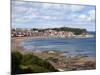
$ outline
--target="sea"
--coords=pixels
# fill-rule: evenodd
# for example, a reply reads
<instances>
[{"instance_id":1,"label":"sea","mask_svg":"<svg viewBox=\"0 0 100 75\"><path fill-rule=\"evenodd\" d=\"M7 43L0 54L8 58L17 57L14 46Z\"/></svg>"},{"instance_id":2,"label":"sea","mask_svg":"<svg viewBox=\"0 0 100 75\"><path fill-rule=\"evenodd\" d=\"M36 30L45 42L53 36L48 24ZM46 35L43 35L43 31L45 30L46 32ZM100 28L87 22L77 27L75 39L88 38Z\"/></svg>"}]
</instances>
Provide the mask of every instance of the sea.
<instances>
[{"instance_id":1,"label":"sea","mask_svg":"<svg viewBox=\"0 0 100 75\"><path fill-rule=\"evenodd\" d=\"M86 56L90 57L88 56L92 57L90 56L95 57L96 55L96 35L95 37L96 33L95 32L91 32L89 33L94 35L94 37L88 38L43 38L45 39L41 38L38 38L34 39L36 38L25 40L27 41L23 41L21 44L25 50L32 51L52 51L50 50L54 51L52 50L62 52L66 55L70 56L74 56L81 55Z\"/></svg>"}]
</instances>

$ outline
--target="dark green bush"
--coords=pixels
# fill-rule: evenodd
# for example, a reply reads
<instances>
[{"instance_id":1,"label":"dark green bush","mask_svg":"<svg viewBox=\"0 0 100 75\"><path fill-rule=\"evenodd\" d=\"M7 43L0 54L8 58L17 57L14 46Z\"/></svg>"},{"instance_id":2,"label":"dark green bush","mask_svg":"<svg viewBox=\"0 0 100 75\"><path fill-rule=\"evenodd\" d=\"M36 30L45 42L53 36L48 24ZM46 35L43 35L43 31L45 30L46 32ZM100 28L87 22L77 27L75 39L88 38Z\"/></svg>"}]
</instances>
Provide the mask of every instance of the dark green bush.
<instances>
[{"instance_id":1,"label":"dark green bush","mask_svg":"<svg viewBox=\"0 0 100 75\"><path fill-rule=\"evenodd\" d=\"M30 53L26 54L22 54L19 52L12 52L12 74L20 74L31 73L35 73L48 72L54 72L59 71L53 67L48 61L41 59L34 55Z\"/></svg>"},{"instance_id":2,"label":"dark green bush","mask_svg":"<svg viewBox=\"0 0 100 75\"><path fill-rule=\"evenodd\" d=\"M21 69L19 65L21 64L22 56L22 54L18 52L13 52L11 56L12 57L11 60L12 67L11 65L12 71L12 73L20 73Z\"/></svg>"}]
</instances>

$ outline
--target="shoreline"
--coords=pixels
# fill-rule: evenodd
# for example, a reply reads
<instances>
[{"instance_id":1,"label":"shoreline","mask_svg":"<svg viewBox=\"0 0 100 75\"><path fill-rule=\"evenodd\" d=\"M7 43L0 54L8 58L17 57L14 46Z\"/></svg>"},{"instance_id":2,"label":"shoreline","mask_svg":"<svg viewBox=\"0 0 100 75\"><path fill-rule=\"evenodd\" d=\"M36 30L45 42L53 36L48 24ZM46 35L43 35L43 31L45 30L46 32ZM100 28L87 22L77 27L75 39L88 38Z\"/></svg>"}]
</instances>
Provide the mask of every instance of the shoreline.
<instances>
[{"instance_id":1,"label":"shoreline","mask_svg":"<svg viewBox=\"0 0 100 75\"><path fill-rule=\"evenodd\" d=\"M86 39L90 38L94 38L94 34L93 36L88 37L90 36L84 37L86 36L81 36L69 37L51 37L39 36L33 37L35 36L22 37L11 37L12 39L16 39L20 41L22 41L30 39L49 39L53 38L58 39L56 38L61 39L83 39L88 38Z\"/></svg>"},{"instance_id":2,"label":"shoreline","mask_svg":"<svg viewBox=\"0 0 100 75\"><path fill-rule=\"evenodd\" d=\"M61 53L66 56L64 52L55 50L42 50L44 51L36 50L29 50L29 51L22 46L21 43L22 42L27 41L25 40L38 39L52 39L54 38L43 37L45 38L37 37L13 37L11 40L12 43L11 48L13 48L14 50L14 48L22 51L29 52L42 52L49 51L47 52L52 51L56 52L54 51L56 51ZM96 57L94 56L88 56L82 55L78 54L80 55L75 55L71 57L79 56L92 57ZM79 39L77 38L64 38L67 39ZM59 39L64 39L62 38L56 38ZM55 37L54 39L56 39ZM83 39L84 39L84 38L83 37ZM16 46L13 46L14 45ZM67 54L67 56L68 56L68 55Z\"/></svg>"},{"instance_id":3,"label":"shoreline","mask_svg":"<svg viewBox=\"0 0 100 75\"><path fill-rule=\"evenodd\" d=\"M31 52L40 52L38 53L42 52L40 53L45 52L51 52L49 51L54 52L56 52L61 53L61 54L66 56L64 52L59 51L55 50L42 50L44 51L36 50L31 50L29 51L23 48L24 47L20 45L21 42L31 39L49 39L46 37L47 38L34 37L15 37L11 39L11 49L14 50L12 49L17 49L22 51ZM81 54L72 56L73 57L78 56L91 57L96 57L94 56L90 56L80 55ZM63 38L59 38L57 39L61 39ZM74 39L72 38L71 38L69 39ZM75 37L75 39L76 39L76 38Z\"/></svg>"},{"instance_id":4,"label":"shoreline","mask_svg":"<svg viewBox=\"0 0 100 75\"><path fill-rule=\"evenodd\" d=\"M67 56L63 55L63 53L62 52L50 50L51 51L45 51L45 50L40 52L36 51L27 51L19 44L25 40L32 39L34 38L32 37L18 37L16 38L12 38L11 43L12 41L11 49L12 47L12 51L18 51L22 53L32 53L42 59L48 60L52 65L60 71L66 71L73 70L75 67L76 71L78 68L80 70L84 70L88 68L93 69L97 67L95 67L96 65L96 57L81 56L81 55L71 57L66 55ZM83 64L85 66L85 63L87 65L85 69L85 67L83 67ZM92 68L91 66L92 63ZM65 68L66 67L68 68Z\"/></svg>"}]
</instances>

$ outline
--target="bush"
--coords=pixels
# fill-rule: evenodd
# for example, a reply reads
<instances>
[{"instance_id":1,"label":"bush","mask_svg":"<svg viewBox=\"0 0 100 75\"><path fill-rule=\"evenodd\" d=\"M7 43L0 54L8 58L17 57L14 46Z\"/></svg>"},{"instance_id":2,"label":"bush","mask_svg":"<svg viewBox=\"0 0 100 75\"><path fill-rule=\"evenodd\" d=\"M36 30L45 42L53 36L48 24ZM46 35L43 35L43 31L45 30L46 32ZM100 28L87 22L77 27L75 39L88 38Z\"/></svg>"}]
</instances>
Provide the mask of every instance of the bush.
<instances>
[{"instance_id":1,"label":"bush","mask_svg":"<svg viewBox=\"0 0 100 75\"><path fill-rule=\"evenodd\" d=\"M22 56L22 54L18 52L13 52L11 56L12 58L11 57L12 62L11 60L12 67L11 65L12 71L12 73L20 73L21 69L19 65L21 64Z\"/></svg>"},{"instance_id":2,"label":"bush","mask_svg":"<svg viewBox=\"0 0 100 75\"><path fill-rule=\"evenodd\" d=\"M20 74L31 73L35 73L48 72L54 72L59 71L55 69L48 61L41 59L36 56L34 56L34 55L30 53L22 55L20 52L12 52L12 74Z\"/></svg>"}]
</instances>

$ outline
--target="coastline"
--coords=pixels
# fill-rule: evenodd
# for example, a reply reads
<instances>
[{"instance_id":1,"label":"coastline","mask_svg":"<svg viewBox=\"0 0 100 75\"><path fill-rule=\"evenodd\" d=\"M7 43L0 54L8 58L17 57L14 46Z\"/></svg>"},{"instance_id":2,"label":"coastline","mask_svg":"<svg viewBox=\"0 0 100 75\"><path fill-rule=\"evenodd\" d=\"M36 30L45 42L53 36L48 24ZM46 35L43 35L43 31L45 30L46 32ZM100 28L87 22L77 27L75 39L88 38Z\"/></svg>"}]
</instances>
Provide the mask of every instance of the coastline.
<instances>
[{"instance_id":1,"label":"coastline","mask_svg":"<svg viewBox=\"0 0 100 75\"><path fill-rule=\"evenodd\" d=\"M11 39L12 45L11 44L12 51L18 51L22 53L33 53L33 55L35 55L42 59L48 60L52 65L60 71L64 71L75 70L73 69L78 70L91 69L95 69L96 67L96 57L92 57L82 56L81 55L72 57L63 55L63 53L62 52L52 51L54 50L48 51L37 52L35 51L27 51L19 44L22 42L29 39L35 39L40 37L34 37L36 38L32 37L15 37L17 38L13 38Z\"/></svg>"},{"instance_id":2,"label":"coastline","mask_svg":"<svg viewBox=\"0 0 100 75\"><path fill-rule=\"evenodd\" d=\"M38 37L11 37L11 51L16 50L23 51L27 51L28 53L28 51L24 49L25 48L21 46L21 42L23 42L27 40L34 39L51 39L52 38L57 39L55 38L59 39L63 39L64 37L60 38L62 37L42 37L36 36ZM73 37L75 38L64 38L66 39L81 39L90 38L94 38L92 37ZM52 51L52 50L51 49L51 51Z\"/></svg>"}]
</instances>

